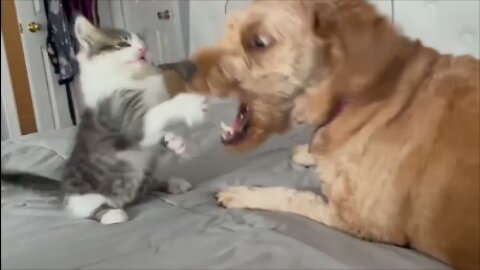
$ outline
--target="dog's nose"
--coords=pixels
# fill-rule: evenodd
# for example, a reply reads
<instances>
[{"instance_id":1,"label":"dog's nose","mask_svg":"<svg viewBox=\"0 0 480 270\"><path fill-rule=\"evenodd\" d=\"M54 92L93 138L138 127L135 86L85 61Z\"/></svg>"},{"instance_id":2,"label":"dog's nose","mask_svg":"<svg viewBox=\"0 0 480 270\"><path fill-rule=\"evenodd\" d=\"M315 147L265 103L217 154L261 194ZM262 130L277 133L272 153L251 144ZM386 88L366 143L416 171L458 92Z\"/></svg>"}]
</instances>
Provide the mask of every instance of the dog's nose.
<instances>
[{"instance_id":1,"label":"dog's nose","mask_svg":"<svg viewBox=\"0 0 480 270\"><path fill-rule=\"evenodd\" d=\"M193 78L196 72L196 67L194 63L192 61L188 60L184 60L179 62L162 64L158 66L161 69L168 70L172 70L176 71L185 82L190 82Z\"/></svg>"}]
</instances>

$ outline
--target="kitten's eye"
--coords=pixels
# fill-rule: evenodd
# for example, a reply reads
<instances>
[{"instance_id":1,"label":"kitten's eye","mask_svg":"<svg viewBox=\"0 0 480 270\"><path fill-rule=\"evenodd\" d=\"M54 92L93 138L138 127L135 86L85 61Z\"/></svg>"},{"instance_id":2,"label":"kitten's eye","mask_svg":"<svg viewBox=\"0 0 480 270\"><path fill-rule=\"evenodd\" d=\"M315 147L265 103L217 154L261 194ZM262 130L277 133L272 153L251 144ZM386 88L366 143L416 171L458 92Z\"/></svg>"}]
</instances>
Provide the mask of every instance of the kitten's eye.
<instances>
[{"instance_id":1,"label":"kitten's eye","mask_svg":"<svg viewBox=\"0 0 480 270\"><path fill-rule=\"evenodd\" d=\"M254 35L251 40L250 42L250 46L253 48L260 49L268 48L269 47L273 44L273 40L271 37L264 35Z\"/></svg>"},{"instance_id":2,"label":"kitten's eye","mask_svg":"<svg viewBox=\"0 0 480 270\"><path fill-rule=\"evenodd\" d=\"M120 48L124 48L132 46L131 45L131 44L125 41L120 41L120 42L116 44L116 47Z\"/></svg>"}]
</instances>

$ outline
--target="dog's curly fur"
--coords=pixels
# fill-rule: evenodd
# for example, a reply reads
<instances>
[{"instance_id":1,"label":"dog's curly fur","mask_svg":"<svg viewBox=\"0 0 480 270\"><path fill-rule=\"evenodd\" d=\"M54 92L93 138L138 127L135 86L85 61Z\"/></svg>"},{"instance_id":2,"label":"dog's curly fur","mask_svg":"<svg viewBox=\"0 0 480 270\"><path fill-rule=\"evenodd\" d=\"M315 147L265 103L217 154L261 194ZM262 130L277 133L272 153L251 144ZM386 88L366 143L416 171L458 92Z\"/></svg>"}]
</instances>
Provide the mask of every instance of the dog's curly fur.
<instances>
[{"instance_id":1,"label":"dog's curly fur","mask_svg":"<svg viewBox=\"0 0 480 270\"><path fill-rule=\"evenodd\" d=\"M254 149L272 134L285 131L300 121L319 127L327 121L338 104L343 104L343 110L327 125L317 129L312 138L309 154L304 150L304 155L312 155L323 182L323 192L328 198L328 204L313 194L282 188L235 187L218 193L218 200L227 207L253 208L291 212L303 215L330 226L366 239L415 248L457 268L480 268L480 239L480 137L479 128L480 62L472 57L443 55L403 36L365 0L284 1L253 1L250 7L230 19L224 39L215 46L200 50L191 57L199 71L190 83L191 88L209 95L234 96L252 108L248 133L243 142L230 146L238 150Z\"/></svg>"}]
</instances>

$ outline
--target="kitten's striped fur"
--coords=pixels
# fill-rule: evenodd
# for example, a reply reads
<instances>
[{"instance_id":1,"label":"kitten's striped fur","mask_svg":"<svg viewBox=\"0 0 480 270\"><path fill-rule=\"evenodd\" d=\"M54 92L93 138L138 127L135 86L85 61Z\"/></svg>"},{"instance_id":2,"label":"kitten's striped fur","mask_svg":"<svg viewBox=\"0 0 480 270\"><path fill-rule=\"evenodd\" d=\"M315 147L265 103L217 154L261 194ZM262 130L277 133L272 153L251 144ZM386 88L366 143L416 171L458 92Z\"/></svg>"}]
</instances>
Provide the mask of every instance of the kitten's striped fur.
<instances>
[{"instance_id":1,"label":"kitten's striped fur","mask_svg":"<svg viewBox=\"0 0 480 270\"><path fill-rule=\"evenodd\" d=\"M66 163L61 184L61 190L68 210L78 217L95 219L105 224L122 222L129 219L123 208L138 199L146 191L159 188L172 192L180 192L188 190L192 186L184 180L175 178L163 184L153 177L150 171L161 151L161 142L180 154L185 148L181 138L166 131L170 125L182 122L192 126L204 120L206 109L206 101L204 97L191 94L178 94L172 98L166 90L163 77L155 67L145 61L145 45L137 35L119 30L102 30L95 27L83 17L78 16L75 23L75 32L81 49L77 56L81 72L80 79L85 106L71 155Z\"/></svg>"}]
</instances>

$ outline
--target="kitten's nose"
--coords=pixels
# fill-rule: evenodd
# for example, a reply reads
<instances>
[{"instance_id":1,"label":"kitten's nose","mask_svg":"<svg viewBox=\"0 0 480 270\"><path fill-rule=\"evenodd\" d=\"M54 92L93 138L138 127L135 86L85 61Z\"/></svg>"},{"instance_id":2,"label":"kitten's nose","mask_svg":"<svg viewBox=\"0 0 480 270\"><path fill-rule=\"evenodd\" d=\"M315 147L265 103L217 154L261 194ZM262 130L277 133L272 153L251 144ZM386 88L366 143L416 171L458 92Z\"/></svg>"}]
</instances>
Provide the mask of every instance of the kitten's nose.
<instances>
[{"instance_id":1,"label":"kitten's nose","mask_svg":"<svg viewBox=\"0 0 480 270\"><path fill-rule=\"evenodd\" d=\"M192 61L188 60L183 60L183 61L172 63L162 64L158 66L160 68L166 70L172 70L176 71L185 82L190 82L193 78L196 72L196 67L194 63Z\"/></svg>"}]
</instances>

